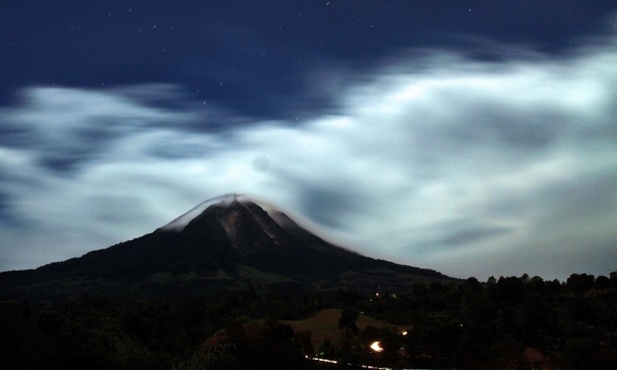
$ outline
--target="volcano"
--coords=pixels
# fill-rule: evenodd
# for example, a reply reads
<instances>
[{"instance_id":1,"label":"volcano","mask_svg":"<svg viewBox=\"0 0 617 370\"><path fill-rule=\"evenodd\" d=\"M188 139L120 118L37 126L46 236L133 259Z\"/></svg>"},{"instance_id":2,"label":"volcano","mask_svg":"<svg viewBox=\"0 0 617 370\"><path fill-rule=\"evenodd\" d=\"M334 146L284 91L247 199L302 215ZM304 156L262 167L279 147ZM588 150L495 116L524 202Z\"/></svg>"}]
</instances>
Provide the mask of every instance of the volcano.
<instances>
[{"instance_id":1,"label":"volcano","mask_svg":"<svg viewBox=\"0 0 617 370\"><path fill-rule=\"evenodd\" d=\"M45 299L60 300L81 294L110 296L120 298L169 298L179 296L214 295L245 289L249 286L264 292L298 292L312 290L331 290L347 287L363 291L374 291L378 289L407 290L418 280L454 280L436 271L401 265L368 257L328 242L305 228L274 206L244 195L232 194L208 200L164 226L147 235L75 258L43 266L33 270L0 272L0 299Z\"/></svg>"}]
</instances>

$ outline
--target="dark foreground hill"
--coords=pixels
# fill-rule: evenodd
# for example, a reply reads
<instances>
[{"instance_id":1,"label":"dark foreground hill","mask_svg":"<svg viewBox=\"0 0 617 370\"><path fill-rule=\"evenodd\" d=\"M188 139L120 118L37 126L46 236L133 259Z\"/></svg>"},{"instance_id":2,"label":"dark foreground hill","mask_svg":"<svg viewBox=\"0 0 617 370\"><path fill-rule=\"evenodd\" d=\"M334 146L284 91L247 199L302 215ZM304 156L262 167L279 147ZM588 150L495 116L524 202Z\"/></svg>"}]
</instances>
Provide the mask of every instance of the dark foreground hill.
<instances>
[{"instance_id":1,"label":"dark foreground hill","mask_svg":"<svg viewBox=\"0 0 617 370\"><path fill-rule=\"evenodd\" d=\"M435 271L400 265L391 262L370 258L331 244L303 228L281 211L258 203L248 198L232 195L207 202L152 233L105 249L91 252L81 257L51 264L32 270L0 273L0 299L61 300L77 295L104 296L114 298L170 298L196 295L213 296L246 289L248 285L257 291L274 292L299 292L311 290L333 290L343 287L350 287L360 291L374 291L381 289L395 291L409 291L415 281L454 280Z\"/></svg>"}]
</instances>

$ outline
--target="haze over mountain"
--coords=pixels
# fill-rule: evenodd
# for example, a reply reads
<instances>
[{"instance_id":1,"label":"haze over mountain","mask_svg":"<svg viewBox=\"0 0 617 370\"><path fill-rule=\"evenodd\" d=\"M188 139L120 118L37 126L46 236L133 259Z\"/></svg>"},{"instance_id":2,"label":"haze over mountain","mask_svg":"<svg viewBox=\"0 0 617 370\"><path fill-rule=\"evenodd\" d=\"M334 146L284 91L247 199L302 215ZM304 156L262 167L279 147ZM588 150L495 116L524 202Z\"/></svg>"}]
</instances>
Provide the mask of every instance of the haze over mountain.
<instances>
[{"instance_id":1,"label":"haze over mountain","mask_svg":"<svg viewBox=\"0 0 617 370\"><path fill-rule=\"evenodd\" d=\"M91 252L81 257L46 265L33 270L5 272L0 274L0 298L61 299L80 294L103 295L114 297L172 297L194 295L213 295L251 287L258 290L271 292L300 291L309 289L330 290L345 286L367 291L382 289L408 290L417 279L436 280L452 279L432 270L406 266L367 257L330 243L310 232L276 207L243 195L230 194L206 201L168 224L144 236L104 249Z\"/></svg>"}]
</instances>

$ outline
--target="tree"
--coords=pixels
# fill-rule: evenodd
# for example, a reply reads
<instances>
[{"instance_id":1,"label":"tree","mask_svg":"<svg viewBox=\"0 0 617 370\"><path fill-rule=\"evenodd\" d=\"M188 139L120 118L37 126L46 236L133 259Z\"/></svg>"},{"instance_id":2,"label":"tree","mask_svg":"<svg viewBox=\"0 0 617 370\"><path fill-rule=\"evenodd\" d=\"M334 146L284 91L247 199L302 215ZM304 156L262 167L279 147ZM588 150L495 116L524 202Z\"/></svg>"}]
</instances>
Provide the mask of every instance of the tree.
<instances>
[{"instance_id":1,"label":"tree","mask_svg":"<svg viewBox=\"0 0 617 370\"><path fill-rule=\"evenodd\" d=\"M361 368L361 364L365 363L366 361L363 355L365 351L363 351L362 345L356 332L349 328L345 328L339 343L340 351L340 356L338 366L340 368Z\"/></svg>"},{"instance_id":2,"label":"tree","mask_svg":"<svg viewBox=\"0 0 617 370\"><path fill-rule=\"evenodd\" d=\"M577 295L581 296L589 289L593 288L594 282L594 275L589 275L584 273L580 274L572 273L566 282L566 288L573 292Z\"/></svg>"},{"instance_id":3,"label":"tree","mask_svg":"<svg viewBox=\"0 0 617 370\"><path fill-rule=\"evenodd\" d=\"M431 355L437 359L442 359L447 364L456 359L460 358L461 354L460 347L462 335L462 323L455 317L450 312L432 312L428 314L423 322L419 332L421 342L426 348Z\"/></svg>"},{"instance_id":4,"label":"tree","mask_svg":"<svg viewBox=\"0 0 617 370\"><path fill-rule=\"evenodd\" d=\"M535 276L531 278L530 283L530 290L535 292L541 295L544 295L546 291L546 285L544 281L541 277L537 276Z\"/></svg>"},{"instance_id":5,"label":"tree","mask_svg":"<svg viewBox=\"0 0 617 370\"><path fill-rule=\"evenodd\" d=\"M520 326L522 330L523 338L522 338L525 344L537 346L538 344L538 333L549 327L552 314L550 305L548 305L544 298L535 292L529 292L524 296L524 301L520 309Z\"/></svg>"},{"instance_id":6,"label":"tree","mask_svg":"<svg viewBox=\"0 0 617 370\"><path fill-rule=\"evenodd\" d=\"M611 272L609 276L610 276L611 285L616 288L617 288L617 271L612 271L614 272Z\"/></svg>"},{"instance_id":7,"label":"tree","mask_svg":"<svg viewBox=\"0 0 617 370\"><path fill-rule=\"evenodd\" d=\"M338 328L341 329L350 329L354 333L358 333L358 328L356 325L356 321L359 315L359 311L352 309L343 310L339 319Z\"/></svg>"},{"instance_id":8,"label":"tree","mask_svg":"<svg viewBox=\"0 0 617 370\"><path fill-rule=\"evenodd\" d=\"M497 283L499 295L501 299L507 302L520 302L524 295L525 288L523 284L522 280L517 277L512 276L510 277L500 277Z\"/></svg>"},{"instance_id":9,"label":"tree","mask_svg":"<svg viewBox=\"0 0 617 370\"><path fill-rule=\"evenodd\" d=\"M598 289L607 289L611 287L611 283L610 279L605 276L601 275L597 277L594 283L594 287Z\"/></svg>"},{"instance_id":10,"label":"tree","mask_svg":"<svg viewBox=\"0 0 617 370\"><path fill-rule=\"evenodd\" d=\"M464 282L462 286L466 288L467 290L472 291L478 291L482 289L482 286L478 280L474 277L471 277L464 281Z\"/></svg>"}]
</instances>

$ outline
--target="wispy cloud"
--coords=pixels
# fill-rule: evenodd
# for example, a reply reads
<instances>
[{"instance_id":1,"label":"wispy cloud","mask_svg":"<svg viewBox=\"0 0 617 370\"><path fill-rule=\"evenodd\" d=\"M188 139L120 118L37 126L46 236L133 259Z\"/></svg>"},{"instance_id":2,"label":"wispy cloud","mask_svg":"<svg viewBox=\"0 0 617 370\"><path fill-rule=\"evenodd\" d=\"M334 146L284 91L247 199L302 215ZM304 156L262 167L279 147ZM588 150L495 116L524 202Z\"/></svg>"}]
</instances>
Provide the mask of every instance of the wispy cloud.
<instances>
[{"instance_id":1,"label":"wispy cloud","mask_svg":"<svg viewBox=\"0 0 617 370\"><path fill-rule=\"evenodd\" d=\"M479 62L451 53L435 52L418 63L412 58L376 72L362 82L336 86L339 99L335 114L298 122L248 120L184 98L181 85L151 85L102 90L32 87L21 91L21 104L0 110L0 249L0 270L32 267L75 256L153 231L207 198L230 192L253 193L312 220L332 238L364 254L411 265L429 267L459 277L528 273L563 278L572 272L608 273L617 259L617 213L617 124L617 50L614 44L585 49L566 59L543 57L496 62Z\"/></svg>"}]
</instances>

